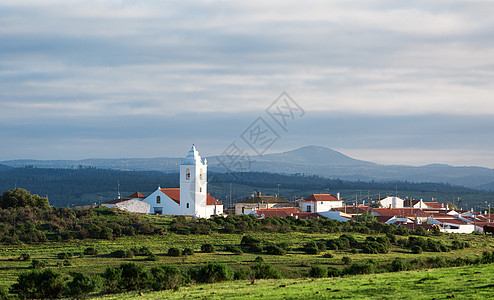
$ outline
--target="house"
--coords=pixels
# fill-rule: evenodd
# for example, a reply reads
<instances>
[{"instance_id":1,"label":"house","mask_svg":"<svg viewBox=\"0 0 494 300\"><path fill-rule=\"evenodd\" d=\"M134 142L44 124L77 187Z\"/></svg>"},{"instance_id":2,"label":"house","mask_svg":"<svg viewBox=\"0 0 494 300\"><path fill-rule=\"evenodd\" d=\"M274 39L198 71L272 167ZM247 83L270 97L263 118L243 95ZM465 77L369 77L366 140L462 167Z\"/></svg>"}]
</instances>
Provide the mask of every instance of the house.
<instances>
[{"instance_id":1,"label":"house","mask_svg":"<svg viewBox=\"0 0 494 300\"><path fill-rule=\"evenodd\" d=\"M372 208L369 213L377 217L381 216L401 218L406 218L416 223L421 223L426 221L432 214L425 211L421 209L413 208Z\"/></svg>"},{"instance_id":2,"label":"house","mask_svg":"<svg viewBox=\"0 0 494 300\"><path fill-rule=\"evenodd\" d=\"M119 198L109 201L102 203L101 205L111 208L115 207L119 209L131 212L138 213L150 213L150 205L142 200L146 198L143 194L137 192L133 193L133 194L123 198Z\"/></svg>"},{"instance_id":3,"label":"house","mask_svg":"<svg viewBox=\"0 0 494 300\"><path fill-rule=\"evenodd\" d=\"M418 200L407 199L405 200L404 201L404 207L417 208L426 209L424 208L429 208L422 199Z\"/></svg>"},{"instance_id":4,"label":"house","mask_svg":"<svg viewBox=\"0 0 494 300\"><path fill-rule=\"evenodd\" d=\"M223 214L223 205L216 199L207 193L207 159L202 160L194 145L193 145L187 156L180 166L180 188L164 188L158 187L158 189L142 201L150 205L149 213L164 215L179 215L194 216L200 218L208 218L214 215Z\"/></svg>"},{"instance_id":5,"label":"house","mask_svg":"<svg viewBox=\"0 0 494 300\"><path fill-rule=\"evenodd\" d=\"M444 210L448 209L444 206L444 204L436 202L424 202L424 203L427 207L427 208L440 210Z\"/></svg>"},{"instance_id":6,"label":"house","mask_svg":"<svg viewBox=\"0 0 494 300\"><path fill-rule=\"evenodd\" d=\"M437 225L441 226L441 232L456 233L471 233L475 231L475 225L460 219L454 218L445 218L435 217L431 217L427 220L429 224Z\"/></svg>"},{"instance_id":7,"label":"house","mask_svg":"<svg viewBox=\"0 0 494 300\"><path fill-rule=\"evenodd\" d=\"M398 197L390 196L372 202L378 202L382 208L403 208L405 200Z\"/></svg>"},{"instance_id":8,"label":"house","mask_svg":"<svg viewBox=\"0 0 494 300\"><path fill-rule=\"evenodd\" d=\"M343 207L343 201L339 199L339 193L337 198L330 194L313 194L300 202L300 206L304 212L315 212L317 213L330 211L332 208Z\"/></svg>"},{"instance_id":9,"label":"house","mask_svg":"<svg viewBox=\"0 0 494 300\"><path fill-rule=\"evenodd\" d=\"M294 207L294 203L279 198L275 196L263 196L260 191L257 191L256 195L235 203L235 215L248 214L256 210L262 209L266 209L284 207Z\"/></svg>"}]
</instances>

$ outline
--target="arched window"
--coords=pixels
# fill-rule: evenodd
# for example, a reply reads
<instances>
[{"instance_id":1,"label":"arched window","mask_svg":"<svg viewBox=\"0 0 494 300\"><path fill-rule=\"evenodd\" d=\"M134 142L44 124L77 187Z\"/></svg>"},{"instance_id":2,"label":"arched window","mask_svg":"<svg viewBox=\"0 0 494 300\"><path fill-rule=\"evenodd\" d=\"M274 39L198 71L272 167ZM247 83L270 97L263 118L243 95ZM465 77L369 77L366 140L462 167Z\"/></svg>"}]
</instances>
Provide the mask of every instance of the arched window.
<instances>
[{"instance_id":1,"label":"arched window","mask_svg":"<svg viewBox=\"0 0 494 300\"><path fill-rule=\"evenodd\" d=\"M200 193L202 193L202 187L200 187Z\"/></svg>"},{"instance_id":2,"label":"arched window","mask_svg":"<svg viewBox=\"0 0 494 300\"><path fill-rule=\"evenodd\" d=\"M156 203L159 204L160 204L161 200L160 196L157 196L156 199Z\"/></svg>"},{"instance_id":3,"label":"arched window","mask_svg":"<svg viewBox=\"0 0 494 300\"><path fill-rule=\"evenodd\" d=\"M186 208L189 208L189 203L187 203L186 206Z\"/></svg>"},{"instance_id":4,"label":"arched window","mask_svg":"<svg viewBox=\"0 0 494 300\"><path fill-rule=\"evenodd\" d=\"M190 180L190 170L188 167L186 170L186 180Z\"/></svg>"},{"instance_id":5,"label":"arched window","mask_svg":"<svg viewBox=\"0 0 494 300\"><path fill-rule=\"evenodd\" d=\"M204 179L203 178L202 173L202 167L200 170L200 180Z\"/></svg>"}]
</instances>

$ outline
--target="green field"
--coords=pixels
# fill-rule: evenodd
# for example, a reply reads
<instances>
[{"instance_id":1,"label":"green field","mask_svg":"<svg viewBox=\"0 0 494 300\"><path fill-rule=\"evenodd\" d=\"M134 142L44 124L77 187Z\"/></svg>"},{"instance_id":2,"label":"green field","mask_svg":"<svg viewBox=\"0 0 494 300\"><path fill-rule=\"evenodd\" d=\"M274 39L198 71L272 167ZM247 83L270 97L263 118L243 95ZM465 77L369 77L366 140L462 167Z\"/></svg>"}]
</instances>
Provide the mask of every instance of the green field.
<instances>
[{"instance_id":1,"label":"green field","mask_svg":"<svg viewBox=\"0 0 494 300\"><path fill-rule=\"evenodd\" d=\"M192 298L209 299L446 299L450 298L463 299L494 299L494 265L487 265L453 268L435 269L419 271L350 276L341 278L260 280L253 285L248 281L244 280L222 283L196 285L188 287L184 287L177 291L167 291L143 293L141 294L136 292L105 296L97 299L188 299Z\"/></svg>"},{"instance_id":2,"label":"green field","mask_svg":"<svg viewBox=\"0 0 494 300\"><path fill-rule=\"evenodd\" d=\"M257 280L254 285L244 280L209 285L199 284L180 288L178 292L167 291L152 293L145 292L144 298L187 298L191 297L222 298L277 298L289 297L324 298L386 298L445 297L448 293L467 298L468 289L472 287L475 297L484 298L486 294L494 296L492 279L488 274L494 270L492 265L481 265L458 268L449 268L421 271L350 276L327 279L305 279L311 266L317 266L344 268L342 257L351 257L352 263L373 260L378 265L388 264L397 257L409 260L418 258L425 260L432 257L440 257L449 259L481 257L483 252L494 250L494 238L477 235L459 235L449 234L429 237L449 245L455 240L469 243L471 247L445 252L424 252L420 254L412 254L409 249L402 248L397 245L391 245L387 254L375 254L353 253L349 250L328 250L312 255L304 253L301 249L304 243L311 240L316 241L338 238L340 234L292 232L288 233L252 233L252 235L268 243L289 242L293 248L285 255L274 255L246 252L240 256L224 250L225 245L239 245L243 234L231 234L213 233L206 235L182 235L171 233L160 235L124 237L113 240L96 240L90 239L59 242L51 242L35 245L0 245L0 287L7 287L13 284L21 272L30 270L31 262L17 259L23 253L28 253L31 258L46 262L47 268L54 268L64 274L75 271L91 274L102 274L108 266L117 266L124 262L134 262L148 269L154 266L166 264L175 265L184 270L212 262L227 264L235 270L242 269L248 270L255 258L261 256L275 268L283 271L288 279L270 280ZM108 254L114 250L136 248L146 246L158 257L158 261L146 261L144 257L136 256L132 258L111 258ZM193 248L196 254L186 257L175 257L167 256L167 252L170 247ZM170 217L149 216L154 224L165 226L169 225ZM201 253L200 248L204 243L213 243L218 250L214 253ZM63 265L64 260L56 258L59 252L70 252L74 254L70 260L70 265ZM95 247L100 254L93 256L79 256L89 246ZM135 293L104 296L110 298L137 297ZM370 235L351 233L359 241L363 241ZM332 253L332 258L322 257L327 253ZM383 236L383 233L371 236Z\"/></svg>"}]
</instances>

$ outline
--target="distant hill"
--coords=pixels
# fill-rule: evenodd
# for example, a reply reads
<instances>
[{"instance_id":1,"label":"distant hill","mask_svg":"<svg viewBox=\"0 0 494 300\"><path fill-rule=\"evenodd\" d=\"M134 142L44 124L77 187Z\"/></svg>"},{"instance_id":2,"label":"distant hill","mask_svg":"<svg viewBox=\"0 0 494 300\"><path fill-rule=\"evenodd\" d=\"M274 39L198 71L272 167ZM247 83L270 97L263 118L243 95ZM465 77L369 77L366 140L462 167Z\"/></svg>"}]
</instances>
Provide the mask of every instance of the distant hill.
<instances>
[{"instance_id":1,"label":"distant hill","mask_svg":"<svg viewBox=\"0 0 494 300\"><path fill-rule=\"evenodd\" d=\"M277 173L282 174L302 174L317 175L329 178L336 178L353 181L357 180L366 181L404 181L445 183L479 189L494 190L494 169L479 167L457 167L441 164L434 164L422 166L390 165L383 165L352 158L332 149L318 146L308 146L290 151L250 157L250 166L244 171ZM176 158L163 157L159 158L140 158L106 159L62 160L17 160L0 162L11 167L23 167L27 165L46 168L72 168L91 167L123 170L177 172L183 158ZM220 161L228 161L228 157L220 156L209 156L208 160L209 170L216 172L227 172Z\"/></svg>"},{"instance_id":2,"label":"distant hill","mask_svg":"<svg viewBox=\"0 0 494 300\"><path fill-rule=\"evenodd\" d=\"M0 164L0 172L12 169L12 167L2 164Z\"/></svg>"}]
</instances>

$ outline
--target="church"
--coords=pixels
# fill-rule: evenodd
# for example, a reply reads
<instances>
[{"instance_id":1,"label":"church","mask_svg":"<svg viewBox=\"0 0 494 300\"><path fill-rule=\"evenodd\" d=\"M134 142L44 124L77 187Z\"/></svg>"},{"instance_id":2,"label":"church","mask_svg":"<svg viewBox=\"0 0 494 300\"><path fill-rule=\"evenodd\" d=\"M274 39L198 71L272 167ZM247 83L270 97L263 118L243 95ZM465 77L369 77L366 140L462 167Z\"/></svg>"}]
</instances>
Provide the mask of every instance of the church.
<instances>
[{"instance_id":1,"label":"church","mask_svg":"<svg viewBox=\"0 0 494 300\"><path fill-rule=\"evenodd\" d=\"M200 218L210 218L211 216L223 214L223 205L216 199L207 193L207 159L202 160L194 144L185 159L180 166L180 188L163 188L159 187L153 193L146 197L139 193L137 193L125 198L119 198L101 204L108 207L116 207L123 210L139 213L147 213L165 215L175 215L194 216Z\"/></svg>"},{"instance_id":2,"label":"church","mask_svg":"<svg viewBox=\"0 0 494 300\"><path fill-rule=\"evenodd\" d=\"M201 158L194 145L193 145L187 156L180 166L180 188L164 188L158 187L158 189L141 201L150 204L150 213L154 214L169 215L181 215L194 216L200 218L208 218L214 215L223 215L223 205L216 199L207 193L207 160Z\"/></svg>"}]
</instances>

